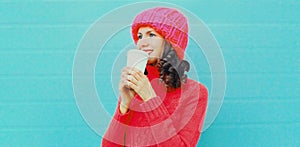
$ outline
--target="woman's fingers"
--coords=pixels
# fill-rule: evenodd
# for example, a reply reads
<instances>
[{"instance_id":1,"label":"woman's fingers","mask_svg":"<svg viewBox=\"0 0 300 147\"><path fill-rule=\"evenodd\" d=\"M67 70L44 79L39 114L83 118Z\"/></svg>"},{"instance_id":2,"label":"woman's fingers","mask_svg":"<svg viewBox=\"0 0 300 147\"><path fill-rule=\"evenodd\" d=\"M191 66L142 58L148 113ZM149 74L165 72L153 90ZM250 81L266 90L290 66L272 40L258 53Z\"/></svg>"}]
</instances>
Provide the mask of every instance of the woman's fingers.
<instances>
[{"instance_id":1,"label":"woman's fingers","mask_svg":"<svg viewBox=\"0 0 300 147\"><path fill-rule=\"evenodd\" d=\"M141 79L146 78L144 74L139 70L135 68L131 68L131 71L130 69L129 74L134 76L135 78L135 79L139 80L143 80Z\"/></svg>"},{"instance_id":2,"label":"woman's fingers","mask_svg":"<svg viewBox=\"0 0 300 147\"><path fill-rule=\"evenodd\" d=\"M132 78L127 76L130 75L128 76L132 76L138 81L144 79L142 78L147 78L144 74L144 73L137 69L133 67L125 67L122 69L121 78ZM132 80L134 79L130 79L128 80Z\"/></svg>"},{"instance_id":3,"label":"woman's fingers","mask_svg":"<svg viewBox=\"0 0 300 147\"><path fill-rule=\"evenodd\" d=\"M129 67L124 67L121 72L121 78L127 75L129 75Z\"/></svg>"},{"instance_id":4,"label":"woman's fingers","mask_svg":"<svg viewBox=\"0 0 300 147\"><path fill-rule=\"evenodd\" d=\"M121 77L122 85L128 88L135 90L137 92L141 90L145 86L143 85L148 84L148 79L144 74L143 72L135 68L131 67L124 67L122 70ZM145 90L147 90L148 89L143 89Z\"/></svg>"},{"instance_id":5,"label":"woman's fingers","mask_svg":"<svg viewBox=\"0 0 300 147\"><path fill-rule=\"evenodd\" d=\"M123 80L121 79L120 81L119 88L121 91L124 87L129 88L127 82L127 80Z\"/></svg>"},{"instance_id":6,"label":"woman's fingers","mask_svg":"<svg viewBox=\"0 0 300 147\"><path fill-rule=\"evenodd\" d=\"M130 89L134 89L133 86L133 84L135 88L138 84L139 84L137 80L132 76L130 75L126 76L125 75L122 79L121 77L120 84L120 88L125 87Z\"/></svg>"},{"instance_id":7,"label":"woman's fingers","mask_svg":"<svg viewBox=\"0 0 300 147\"><path fill-rule=\"evenodd\" d=\"M121 78L121 87L125 87L129 89L127 90L131 90L135 93L141 96L141 98L145 101L149 100L151 98L156 96L155 92L152 87L146 75L141 71L135 68L129 67L125 67L122 69Z\"/></svg>"},{"instance_id":8,"label":"woman's fingers","mask_svg":"<svg viewBox=\"0 0 300 147\"><path fill-rule=\"evenodd\" d=\"M135 84L129 81L127 83L129 87L133 89L133 90L137 92L138 86Z\"/></svg>"},{"instance_id":9,"label":"woman's fingers","mask_svg":"<svg viewBox=\"0 0 300 147\"><path fill-rule=\"evenodd\" d=\"M132 75L128 75L127 78L127 80L131 82L136 85L137 85L139 81L138 82L138 78L137 80L136 77Z\"/></svg>"}]
</instances>

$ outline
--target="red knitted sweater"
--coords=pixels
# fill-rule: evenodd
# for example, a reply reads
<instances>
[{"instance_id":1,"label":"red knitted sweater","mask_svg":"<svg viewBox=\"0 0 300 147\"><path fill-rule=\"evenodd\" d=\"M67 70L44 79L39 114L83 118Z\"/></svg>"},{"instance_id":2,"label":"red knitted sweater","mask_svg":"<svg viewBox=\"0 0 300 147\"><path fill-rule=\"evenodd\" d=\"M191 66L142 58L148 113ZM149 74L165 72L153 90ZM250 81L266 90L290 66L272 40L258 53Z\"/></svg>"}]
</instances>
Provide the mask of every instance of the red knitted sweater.
<instances>
[{"instance_id":1,"label":"red knitted sweater","mask_svg":"<svg viewBox=\"0 0 300 147\"><path fill-rule=\"evenodd\" d=\"M157 68L152 66L147 66L148 75L147 76L150 82L158 97L155 97L144 103L137 94L131 103L128 113L122 114L120 113L119 109L120 101L118 104L117 109L108 129L107 129L102 141L102 147L127 146L181 146L196 146L200 136L201 130L204 120L206 111L208 96L208 92L206 87L199 83L190 79L179 88L173 91L167 91L159 80L159 73Z\"/></svg>"}]
</instances>

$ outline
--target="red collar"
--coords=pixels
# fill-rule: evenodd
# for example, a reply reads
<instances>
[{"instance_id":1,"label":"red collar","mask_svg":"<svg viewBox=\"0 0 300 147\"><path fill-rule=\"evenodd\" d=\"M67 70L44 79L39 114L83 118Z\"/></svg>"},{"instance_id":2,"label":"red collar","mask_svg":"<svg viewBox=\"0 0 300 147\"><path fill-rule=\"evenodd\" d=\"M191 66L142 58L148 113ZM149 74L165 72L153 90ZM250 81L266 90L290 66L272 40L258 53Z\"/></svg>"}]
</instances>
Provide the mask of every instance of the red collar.
<instances>
[{"instance_id":1,"label":"red collar","mask_svg":"<svg viewBox=\"0 0 300 147\"><path fill-rule=\"evenodd\" d=\"M147 65L146 68L148 74L147 75L148 78L151 82L152 79L159 78L160 77L160 73L158 69L158 67L151 65Z\"/></svg>"}]
</instances>

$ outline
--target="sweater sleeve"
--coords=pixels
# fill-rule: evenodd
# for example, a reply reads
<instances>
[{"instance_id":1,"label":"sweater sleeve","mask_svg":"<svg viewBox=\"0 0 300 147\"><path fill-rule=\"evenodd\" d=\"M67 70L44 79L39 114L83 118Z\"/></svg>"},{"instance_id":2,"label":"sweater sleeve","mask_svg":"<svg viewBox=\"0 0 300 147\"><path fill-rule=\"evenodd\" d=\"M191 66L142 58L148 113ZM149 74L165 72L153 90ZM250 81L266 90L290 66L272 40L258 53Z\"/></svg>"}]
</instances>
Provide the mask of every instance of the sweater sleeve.
<instances>
[{"instance_id":1,"label":"sweater sleeve","mask_svg":"<svg viewBox=\"0 0 300 147\"><path fill-rule=\"evenodd\" d=\"M119 100L116 108L115 113L107 129L105 134L102 139L102 147L122 147L124 143L124 137L126 130L128 124L132 115L132 111L130 110L128 110L128 112L124 114L121 113L119 109L120 105L120 101Z\"/></svg>"},{"instance_id":2,"label":"sweater sleeve","mask_svg":"<svg viewBox=\"0 0 300 147\"><path fill-rule=\"evenodd\" d=\"M140 105L146 111L145 115L151 127L152 134L158 146L196 146L197 143L200 136L201 129L204 121L205 116L208 97L208 93L207 88L202 85L199 85L199 91L191 87L188 87L188 90L182 93L179 104L176 109L172 114L169 113L167 108L160 97L156 97Z\"/></svg>"}]
</instances>

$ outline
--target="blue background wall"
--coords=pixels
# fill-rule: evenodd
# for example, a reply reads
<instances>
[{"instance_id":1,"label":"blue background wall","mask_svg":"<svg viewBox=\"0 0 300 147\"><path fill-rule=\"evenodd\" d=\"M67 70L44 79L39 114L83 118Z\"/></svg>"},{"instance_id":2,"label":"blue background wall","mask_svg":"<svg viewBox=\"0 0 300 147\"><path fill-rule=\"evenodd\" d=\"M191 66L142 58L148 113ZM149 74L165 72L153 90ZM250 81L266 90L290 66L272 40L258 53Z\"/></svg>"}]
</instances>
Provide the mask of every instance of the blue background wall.
<instances>
[{"instance_id":1,"label":"blue background wall","mask_svg":"<svg viewBox=\"0 0 300 147\"><path fill-rule=\"evenodd\" d=\"M227 70L227 87L223 105L214 123L203 133L198 146L300 146L300 87L300 64L299 60L300 52L300 19L299 15L300 9L300 2L296 0L277 1L273 0L244 1L232 0L214 1L169 1L191 11L204 21L210 29L221 46ZM72 69L75 52L78 45L85 32L97 19L109 11L134 1L98 1L94 0L58 1L29 1L5 0L0 2L0 146L99 146L101 139L85 122L81 116L76 105L72 85ZM209 86L210 82L208 69L204 63L203 68L197 71L204 77L199 80ZM107 101L109 111L113 112L114 103ZM97 72L97 81L101 82L101 72ZM114 54L117 50L111 50L110 55ZM98 84L98 90L102 86Z\"/></svg>"}]
</instances>

